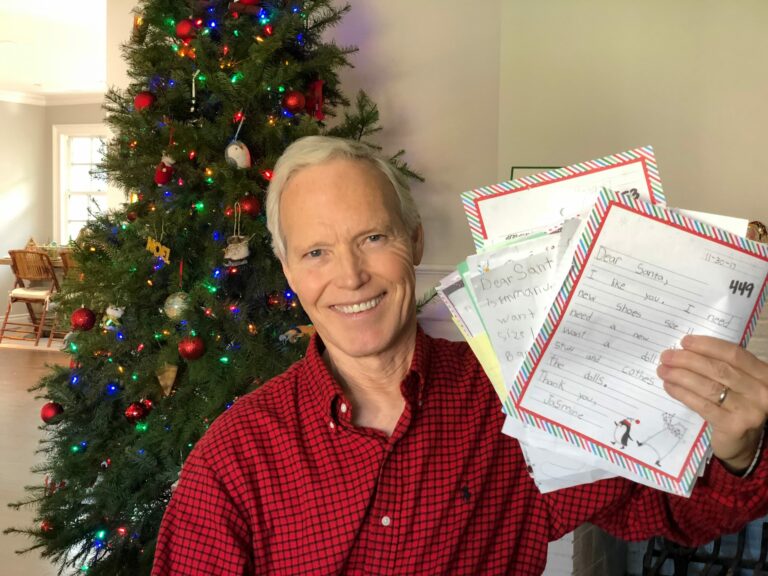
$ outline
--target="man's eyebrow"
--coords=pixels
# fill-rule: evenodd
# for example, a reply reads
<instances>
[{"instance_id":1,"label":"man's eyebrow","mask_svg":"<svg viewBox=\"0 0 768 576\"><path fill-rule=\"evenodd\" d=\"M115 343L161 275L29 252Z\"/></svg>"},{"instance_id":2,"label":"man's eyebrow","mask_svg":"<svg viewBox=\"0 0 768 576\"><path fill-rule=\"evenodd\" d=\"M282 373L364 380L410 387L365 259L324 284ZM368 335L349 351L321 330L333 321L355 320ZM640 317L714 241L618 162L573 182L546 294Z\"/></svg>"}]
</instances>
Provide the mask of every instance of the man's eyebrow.
<instances>
[{"instance_id":1,"label":"man's eyebrow","mask_svg":"<svg viewBox=\"0 0 768 576\"><path fill-rule=\"evenodd\" d=\"M383 223L381 224L376 224L363 230L356 235L359 237L367 236L369 235L385 233L390 235L395 229L391 224L387 223Z\"/></svg>"}]
</instances>

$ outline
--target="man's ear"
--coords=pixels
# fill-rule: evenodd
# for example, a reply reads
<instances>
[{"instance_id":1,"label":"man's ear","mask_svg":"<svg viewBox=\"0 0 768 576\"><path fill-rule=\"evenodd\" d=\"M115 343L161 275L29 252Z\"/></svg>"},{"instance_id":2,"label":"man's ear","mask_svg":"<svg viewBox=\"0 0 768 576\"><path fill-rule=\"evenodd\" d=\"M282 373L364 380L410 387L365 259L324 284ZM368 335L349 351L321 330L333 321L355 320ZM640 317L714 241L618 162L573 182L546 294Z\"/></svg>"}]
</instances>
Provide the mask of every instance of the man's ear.
<instances>
[{"instance_id":1,"label":"man's ear","mask_svg":"<svg viewBox=\"0 0 768 576\"><path fill-rule=\"evenodd\" d=\"M419 224L412 234L413 254L413 265L416 266L420 264L423 256L424 245L424 241L423 228L421 222Z\"/></svg>"}]
</instances>

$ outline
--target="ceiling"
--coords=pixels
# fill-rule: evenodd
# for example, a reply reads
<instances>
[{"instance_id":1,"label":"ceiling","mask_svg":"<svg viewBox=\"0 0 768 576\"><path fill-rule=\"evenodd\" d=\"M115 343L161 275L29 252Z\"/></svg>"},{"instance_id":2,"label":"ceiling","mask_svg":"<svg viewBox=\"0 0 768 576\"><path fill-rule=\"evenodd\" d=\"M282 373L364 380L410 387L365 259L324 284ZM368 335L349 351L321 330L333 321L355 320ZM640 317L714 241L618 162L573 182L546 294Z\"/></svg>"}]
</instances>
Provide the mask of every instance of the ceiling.
<instances>
[{"instance_id":1,"label":"ceiling","mask_svg":"<svg viewBox=\"0 0 768 576\"><path fill-rule=\"evenodd\" d=\"M0 92L44 101L58 97L103 93L106 87L106 0L0 0Z\"/></svg>"}]
</instances>

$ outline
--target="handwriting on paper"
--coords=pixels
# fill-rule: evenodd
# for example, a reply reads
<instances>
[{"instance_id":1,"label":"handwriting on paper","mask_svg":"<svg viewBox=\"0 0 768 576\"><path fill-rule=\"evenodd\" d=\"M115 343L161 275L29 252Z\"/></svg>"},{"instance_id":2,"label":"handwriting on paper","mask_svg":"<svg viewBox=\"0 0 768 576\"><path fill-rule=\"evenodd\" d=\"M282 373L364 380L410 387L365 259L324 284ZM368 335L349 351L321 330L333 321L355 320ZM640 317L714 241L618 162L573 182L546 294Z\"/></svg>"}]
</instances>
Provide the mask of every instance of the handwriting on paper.
<instances>
[{"instance_id":1,"label":"handwriting on paper","mask_svg":"<svg viewBox=\"0 0 768 576\"><path fill-rule=\"evenodd\" d=\"M739 343L768 273L768 263L753 255L679 229L619 205L610 207L549 342L519 400L520 407L575 431L600 444L677 477L705 424L697 415L666 394L656 372L661 351L677 346L684 334L706 334Z\"/></svg>"},{"instance_id":2,"label":"handwriting on paper","mask_svg":"<svg viewBox=\"0 0 768 576\"><path fill-rule=\"evenodd\" d=\"M556 266L553 255L561 238L557 236L543 236L473 260L479 271L469 277L481 318L494 348L501 362L505 381L512 381L533 340L555 294L561 283L556 277Z\"/></svg>"}]
</instances>

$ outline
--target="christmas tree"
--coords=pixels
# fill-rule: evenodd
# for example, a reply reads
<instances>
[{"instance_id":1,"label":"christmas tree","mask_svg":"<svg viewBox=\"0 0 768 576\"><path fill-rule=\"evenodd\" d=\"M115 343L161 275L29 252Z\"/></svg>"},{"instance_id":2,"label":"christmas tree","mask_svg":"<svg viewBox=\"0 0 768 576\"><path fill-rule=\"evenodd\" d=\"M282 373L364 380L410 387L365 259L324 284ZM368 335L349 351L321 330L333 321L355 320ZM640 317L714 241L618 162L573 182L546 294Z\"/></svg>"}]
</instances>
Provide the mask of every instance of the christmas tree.
<instances>
[{"instance_id":1,"label":"christmas tree","mask_svg":"<svg viewBox=\"0 0 768 576\"><path fill-rule=\"evenodd\" d=\"M123 48L132 84L124 91L111 89L106 96L107 121L115 135L105 151L103 174L127 193L123 207L92 218L72 246L77 267L71 270L57 299L59 315L73 326L65 345L71 366L54 368L36 389L47 402L41 413L46 434L41 446L45 459L37 469L44 481L27 489L27 499L12 506L33 506L37 515L35 527L5 531L27 534L34 542L25 551L37 549L65 571L109 575L150 573L158 527L184 459L212 421L239 398L301 357L310 329L272 254L262 207L273 164L287 145L299 137L319 133L365 140L379 129L377 109L362 92L352 107L340 90L337 72L354 50L323 41L323 33L342 18L349 7L334 7L330 0L224 1L145 0L137 7L132 38ZM398 153L391 159L401 170L412 175Z\"/></svg>"}]
</instances>

